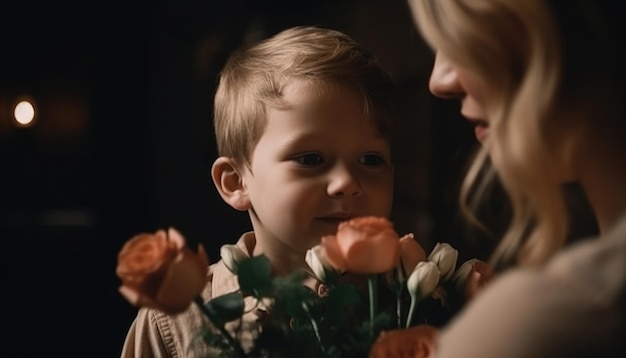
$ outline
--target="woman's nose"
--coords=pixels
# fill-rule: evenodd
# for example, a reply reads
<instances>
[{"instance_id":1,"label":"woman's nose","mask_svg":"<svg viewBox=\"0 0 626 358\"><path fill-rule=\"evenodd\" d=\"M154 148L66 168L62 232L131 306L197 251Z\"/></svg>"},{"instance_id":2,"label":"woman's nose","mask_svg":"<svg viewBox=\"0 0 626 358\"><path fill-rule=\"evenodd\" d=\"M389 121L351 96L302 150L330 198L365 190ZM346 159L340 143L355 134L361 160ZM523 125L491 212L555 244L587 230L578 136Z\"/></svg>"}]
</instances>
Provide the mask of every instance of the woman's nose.
<instances>
[{"instance_id":1,"label":"woman's nose","mask_svg":"<svg viewBox=\"0 0 626 358\"><path fill-rule=\"evenodd\" d=\"M332 197L349 197L358 196L362 193L362 189L358 179L348 168L343 167L339 167L332 171L329 184L328 185L328 195Z\"/></svg>"},{"instance_id":2,"label":"woman's nose","mask_svg":"<svg viewBox=\"0 0 626 358\"><path fill-rule=\"evenodd\" d=\"M459 80L458 73L450 61L444 56L439 51L436 55L429 82L429 88L432 94L441 98L458 98L463 96L465 92Z\"/></svg>"}]
</instances>

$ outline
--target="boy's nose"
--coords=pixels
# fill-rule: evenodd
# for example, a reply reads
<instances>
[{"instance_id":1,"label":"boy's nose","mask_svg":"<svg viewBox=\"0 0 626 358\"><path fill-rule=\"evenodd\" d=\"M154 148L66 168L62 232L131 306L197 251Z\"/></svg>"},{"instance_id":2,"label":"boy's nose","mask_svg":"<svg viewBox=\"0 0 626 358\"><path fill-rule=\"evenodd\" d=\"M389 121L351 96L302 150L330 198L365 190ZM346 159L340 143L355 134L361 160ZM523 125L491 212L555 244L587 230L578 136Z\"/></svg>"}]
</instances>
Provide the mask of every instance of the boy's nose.
<instances>
[{"instance_id":1,"label":"boy's nose","mask_svg":"<svg viewBox=\"0 0 626 358\"><path fill-rule=\"evenodd\" d=\"M348 168L342 167L337 167L331 174L331 179L328 186L328 195L332 197L348 197L357 196L362 193L362 189L360 184L355 175L352 174Z\"/></svg>"},{"instance_id":2,"label":"boy's nose","mask_svg":"<svg viewBox=\"0 0 626 358\"><path fill-rule=\"evenodd\" d=\"M458 72L455 69L450 61L444 56L439 51L436 55L435 60L429 81L429 88L432 94L441 98L459 98L463 96L465 92L459 80Z\"/></svg>"}]
</instances>

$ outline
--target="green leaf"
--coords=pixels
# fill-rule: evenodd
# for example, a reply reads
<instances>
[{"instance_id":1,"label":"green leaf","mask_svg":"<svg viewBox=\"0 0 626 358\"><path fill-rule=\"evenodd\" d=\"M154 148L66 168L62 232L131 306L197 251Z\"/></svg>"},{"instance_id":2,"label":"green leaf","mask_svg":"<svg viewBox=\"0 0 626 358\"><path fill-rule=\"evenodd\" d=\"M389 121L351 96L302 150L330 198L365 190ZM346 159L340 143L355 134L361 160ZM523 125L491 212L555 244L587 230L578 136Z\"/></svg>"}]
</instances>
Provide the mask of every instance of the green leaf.
<instances>
[{"instance_id":1,"label":"green leaf","mask_svg":"<svg viewBox=\"0 0 626 358\"><path fill-rule=\"evenodd\" d=\"M212 314L214 318L222 323L231 321L240 318L244 312L244 301L243 296L240 292L235 292L219 296L214 298L207 303L205 305Z\"/></svg>"},{"instance_id":2,"label":"green leaf","mask_svg":"<svg viewBox=\"0 0 626 358\"><path fill-rule=\"evenodd\" d=\"M360 301L359 291L353 286L349 285L340 285L332 288L329 292L325 300L326 314L327 317L332 317L335 319L340 320L345 316L347 307L356 304Z\"/></svg>"},{"instance_id":3,"label":"green leaf","mask_svg":"<svg viewBox=\"0 0 626 358\"><path fill-rule=\"evenodd\" d=\"M271 264L268 258L264 255L260 255L248 259L240 263L238 270L238 280L241 290L245 293L253 293L258 296L271 291L273 287L271 273Z\"/></svg>"}]
</instances>

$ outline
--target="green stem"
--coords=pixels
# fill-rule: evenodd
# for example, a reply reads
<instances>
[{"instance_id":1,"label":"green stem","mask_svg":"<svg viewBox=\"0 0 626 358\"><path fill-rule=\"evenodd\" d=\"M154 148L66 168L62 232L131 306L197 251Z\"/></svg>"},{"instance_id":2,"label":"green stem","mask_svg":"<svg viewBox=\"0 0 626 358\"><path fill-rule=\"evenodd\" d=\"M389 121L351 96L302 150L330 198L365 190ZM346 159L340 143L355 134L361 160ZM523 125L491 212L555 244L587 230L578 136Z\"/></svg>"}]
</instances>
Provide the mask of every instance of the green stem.
<instances>
[{"instance_id":1,"label":"green stem","mask_svg":"<svg viewBox=\"0 0 626 358\"><path fill-rule=\"evenodd\" d=\"M377 274L370 274L368 277L368 285L370 301L370 334L373 339L374 337L374 320L378 309L377 294Z\"/></svg>"},{"instance_id":2,"label":"green stem","mask_svg":"<svg viewBox=\"0 0 626 358\"><path fill-rule=\"evenodd\" d=\"M409 328L412 322L412 320L417 303L418 300L417 297L411 297L411 302L409 311L407 316L406 327L407 328Z\"/></svg>"},{"instance_id":3,"label":"green stem","mask_svg":"<svg viewBox=\"0 0 626 358\"><path fill-rule=\"evenodd\" d=\"M245 353L238 342L231 336L225 328L224 324L220 321L215 318L210 310L207 309L201 296L197 295L194 299L194 302L214 326L216 326L224 337L229 343L240 357L246 357Z\"/></svg>"},{"instance_id":4,"label":"green stem","mask_svg":"<svg viewBox=\"0 0 626 358\"><path fill-rule=\"evenodd\" d=\"M317 323L311 314L307 304L304 302L302 302L302 306L307 315L308 318L311 323L314 332L319 344L320 349L324 354L324 347L322 343L321 337Z\"/></svg>"}]
</instances>

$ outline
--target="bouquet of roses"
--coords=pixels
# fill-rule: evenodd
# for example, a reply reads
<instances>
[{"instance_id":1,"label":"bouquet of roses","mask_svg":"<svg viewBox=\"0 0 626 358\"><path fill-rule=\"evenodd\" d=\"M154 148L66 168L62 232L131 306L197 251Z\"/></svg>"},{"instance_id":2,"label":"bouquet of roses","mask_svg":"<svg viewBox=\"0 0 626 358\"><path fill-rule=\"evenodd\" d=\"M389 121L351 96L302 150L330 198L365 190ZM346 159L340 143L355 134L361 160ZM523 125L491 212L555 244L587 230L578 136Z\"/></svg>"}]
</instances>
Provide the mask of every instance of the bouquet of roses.
<instances>
[{"instance_id":1,"label":"bouquet of roses","mask_svg":"<svg viewBox=\"0 0 626 358\"><path fill-rule=\"evenodd\" d=\"M305 259L308 267L285 276L275 277L271 275L271 263L264 255L250 257L235 245L224 245L220 252L223 263L238 278L239 290L204 301L199 295L206 284L208 259L201 245L196 254L186 246L184 238L174 229L148 234L140 234L130 239L119 252L117 272L122 281L120 291L133 305L149 307L174 315L185 311L192 303L197 305L211 323L197 335L221 357L312 357L426 357L431 354L438 327L444 324L459 305L468 299L494 275L484 262L475 259L465 262L457 269L458 251L446 243L438 243L428 255L411 233L400 237L387 219L376 217L362 217L340 223L336 234L322 237L320 244L307 251ZM256 319L252 345L245 348L228 326L231 322L240 321L252 310L263 313ZM317 283L313 286L304 284L312 278Z\"/></svg>"}]
</instances>

